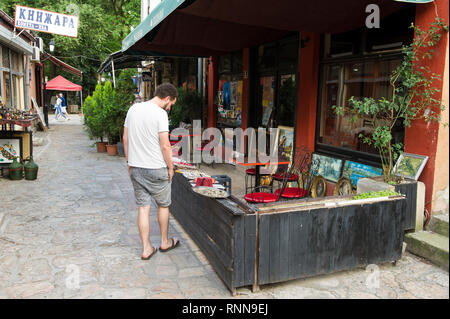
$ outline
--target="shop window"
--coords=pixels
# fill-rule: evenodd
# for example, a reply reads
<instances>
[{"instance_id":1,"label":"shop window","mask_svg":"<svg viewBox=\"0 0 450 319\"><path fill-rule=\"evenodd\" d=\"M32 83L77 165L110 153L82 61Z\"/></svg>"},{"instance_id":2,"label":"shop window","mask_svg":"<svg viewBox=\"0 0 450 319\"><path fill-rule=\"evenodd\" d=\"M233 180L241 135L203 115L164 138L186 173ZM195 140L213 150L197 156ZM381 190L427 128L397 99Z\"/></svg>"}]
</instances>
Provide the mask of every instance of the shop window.
<instances>
[{"instance_id":1,"label":"shop window","mask_svg":"<svg viewBox=\"0 0 450 319\"><path fill-rule=\"evenodd\" d=\"M374 128L370 126L368 119L360 118L354 123L350 122L354 114L346 113L342 116L337 116L332 108L332 105L347 106L348 100L353 96L359 100L365 97L372 97L376 99L383 97L389 98L393 95L389 80L389 75L400 63L401 59L394 59L383 61L363 61L341 64L327 65L324 69L321 100L320 126L318 142L325 144L357 151L367 152L377 154L377 150L363 143L359 137L359 133L366 134L370 134ZM400 133L399 139L403 139Z\"/></svg>"},{"instance_id":2,"label":"shop window","mask_svg":"<svg viewBox=\"0 0 450 319\"><path fill-rule=\"evenodd\" d=\"M352 124L351 120L354 114L346 113L342 116L337 116L332 108L333 105L346 106L351 96L358 100L368 96L377 99L383 97L389 99L392 95L392 88L390 84L390 76L392 72L401 62L402 57L401 46L412 43L413 35L409 26L414 22L415 12L414 5L401 10L381 20L381 29L373 29L363 28L340 34L328 34L323 36L322 45L321 76L318 116L317 121L316 150L331 153L337 156L344 154L349 157L356 157L370 161L379 161L378 151L373 147L362 142L359 134L368 135L374 130L368 119L359 118ZM404 142L404 128L400 120L394 129L393 143Z\"/></svg>"},{"instance_id":3,"label":"shop window","mask_svg":"<svg viewBox=\"0 0 450 319\"><path fill-rule=\"evenodd\" d=\"M324 37L324 41L323 58L337 58L355 55L360 53L361 33L363 32L360 30L353 31L339 34L326 34Z\"/></svg>"},{"instance_id":4,"label":"shop window","mask_svg":"<svg viewBox=\"0 0 450 319\"><path fill-rule=\"evenodd\" d=\"M12 99L11 90L11 84L10 79L9 72L3 72L3 86L4 98L3 100L5 104L9 107L13 106L12 105L12 102L11 97Z\"/></svg>"},{"instance_id":5,"label":"shop window","mask_svg":"<svg viewBox=\"0 0 450 319\"><path fill-rule=\"evenodd\" d=\"M296 41L291 41L293 40L286 42L280 42L279 47L279 67L282 68L288 68L292 69L293 67L294 69L297 64L298 56L298 42Z\"/></svg>"},{"instance_id":6,"label":"shop window","mask_svg":"<svg viewBox=\"0 0 450 319\"><path fill-rule=\"evenodd\" d=\"M258 51L258 67L261 69L271 69L276 67L276 57L277 49L276 44L271 44L269 45L263 45L259 46Z\"/></svg>"},{"instance_id":7,"label":"shop window","mask_svg":"<svg viewBox=\"0 0 450 319\"><path fill-rule=\"evenodd\" d=\"M241 125L242 97L243 88L242 71L242 51L238 51L230 54L219 57L219 81L217 99L218 110L217 114L218 114L217 122L218 126L225 126L236 127Z\"/></svg>"},{"instance_id":8,"label":"shop window","mask_svg":"<svg viewBox=\"0 0 450 319\"><path fill-rule=\"evenodd\" d=\"M295 122L294 119L296 99L297 94L295 76L294 74L286 74L280 76L279 101L276 114L276 124L286 126L293 127Z\"/></svg>"},{"instance_id":9,"label":"shop window","mask_svg":"<svg viewBox=\"0 0 450 319\"><path fill-rule=\"evenodd\" d=\"M2 47L2 63L3 67L8 68L9 68L9 53L8 48L4 47Z\"/></svg>"}]
</instances>

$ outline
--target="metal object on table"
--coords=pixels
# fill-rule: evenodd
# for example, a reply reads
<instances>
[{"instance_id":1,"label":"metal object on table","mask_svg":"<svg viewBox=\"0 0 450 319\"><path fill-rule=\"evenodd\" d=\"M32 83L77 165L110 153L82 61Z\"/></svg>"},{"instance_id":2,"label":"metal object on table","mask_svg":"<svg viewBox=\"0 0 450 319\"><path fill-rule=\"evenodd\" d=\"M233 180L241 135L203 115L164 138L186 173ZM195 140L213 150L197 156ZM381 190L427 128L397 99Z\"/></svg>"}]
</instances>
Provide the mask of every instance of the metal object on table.
<instances>
[{"instance_id":1,"label":"metal object on table","mask_svg":"<svg viewBox=\"0 0 450 319\"><path fill-rule=\"evenodd\" d=\"M193 191L199 194L207 197L216 198L227 198L230 196L229 195L226 191L213 187L199 186L197 187L192 187Z\"/></svg>"},{"instance_id":2,"label":"metal object on table","mask_svg":"<svg viewBox=\"0 0 450 319\"><path fill-rule=\"evenodd\" d=\"M211 176L213 178L220 184L224 186L229 197L231 195L232 191L232 182L231 178L227 175L215 175Z\"/></svg>"}]
</instances>

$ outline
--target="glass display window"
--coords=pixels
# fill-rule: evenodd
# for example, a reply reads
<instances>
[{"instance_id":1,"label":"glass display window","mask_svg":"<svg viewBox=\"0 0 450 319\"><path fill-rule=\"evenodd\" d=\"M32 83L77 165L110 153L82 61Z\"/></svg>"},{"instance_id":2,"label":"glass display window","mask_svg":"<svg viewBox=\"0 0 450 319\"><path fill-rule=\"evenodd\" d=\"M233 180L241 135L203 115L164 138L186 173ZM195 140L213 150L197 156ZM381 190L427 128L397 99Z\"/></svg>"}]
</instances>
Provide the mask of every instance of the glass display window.
<instances>
[{"instance_id":1,"label":"glass display window","mask_svg":"<svg viewBox=\"0 0 450 319\"><path fill-rule=\"evenodd\" d=\"M342 116L337 116L333 109L333 105L347 106L350 96L360 100L364 97L372 97L376 99L383 97L390 98L392 95L392 91L389 74L399 65L400 59L393 60L356 62L343 64L333 64L325 66L323 70L323 74L320 115L320 125L318 141L320 143L349 149L357 151L361 151L378 154L377 150L362 143L359 134L368 134L373 132L374 128L370 126L369 119L359 118L353 123L351 120L354 114L347 112Z\"/></svg>"},{"instance_id":2,"label":"glass display window","mask_svg":"<svg viewBox=\"0 0 450 319\"><path fill-rule=\"evenodd\" d=\"M241 125L242 99L243 88L242 65L242 51L238 51L219 57L219 76L218 91L216 99L218 109L217 116L217 121L218 125L236 127Z\"/></svg>"}]
</instances>

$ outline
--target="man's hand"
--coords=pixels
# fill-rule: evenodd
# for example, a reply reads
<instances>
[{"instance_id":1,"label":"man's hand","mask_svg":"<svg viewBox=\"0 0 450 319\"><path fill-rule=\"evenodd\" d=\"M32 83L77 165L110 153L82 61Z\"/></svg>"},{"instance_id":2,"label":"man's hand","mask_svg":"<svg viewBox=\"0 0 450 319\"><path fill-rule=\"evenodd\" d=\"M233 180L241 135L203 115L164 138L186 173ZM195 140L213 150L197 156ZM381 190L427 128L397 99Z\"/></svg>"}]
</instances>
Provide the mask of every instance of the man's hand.
<instances>
[{"instance_id":1,"label":"man's hand","mask_svg":"<svg viewBox=\"0 0 450 319\"><path fill-rule=\"evenodd\" d=\"M128 169L128 174L130 177L130 167L131 166L127 165Z\"/></svg>"},{"instance_id":2,"label":"man's hand","mask_svg":"<svg viewBox=\"0 0 450 319\"><path fill-rule=\"evenodd\" d=\"M172 168L168 168L169 181L171 184L172 180L174 174L174 171L173 166Z\"/></svg>"}]
</instances>

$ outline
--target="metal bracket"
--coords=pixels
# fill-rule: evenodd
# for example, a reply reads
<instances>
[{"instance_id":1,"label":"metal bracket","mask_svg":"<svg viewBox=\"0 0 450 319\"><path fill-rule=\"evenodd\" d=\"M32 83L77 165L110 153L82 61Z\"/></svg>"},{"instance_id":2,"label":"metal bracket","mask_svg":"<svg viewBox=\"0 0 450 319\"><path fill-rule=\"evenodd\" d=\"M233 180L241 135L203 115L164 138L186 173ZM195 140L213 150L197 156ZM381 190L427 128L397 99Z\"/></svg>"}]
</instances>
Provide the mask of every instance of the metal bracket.
<instances>
[{"instance_id":1,"label":"metal bracket","mask_svg":"<svg viewBox=\"0 0 450 319\"><path fill-rule=\"evenodd\" d=\"M14 34L12 38L13 39L14 39L18 38L23 31L25 31L25 29L22 29L16 36L15 32L16 34L16 29L14 26L13 33Z\"/></svg>"}]
</instances>

